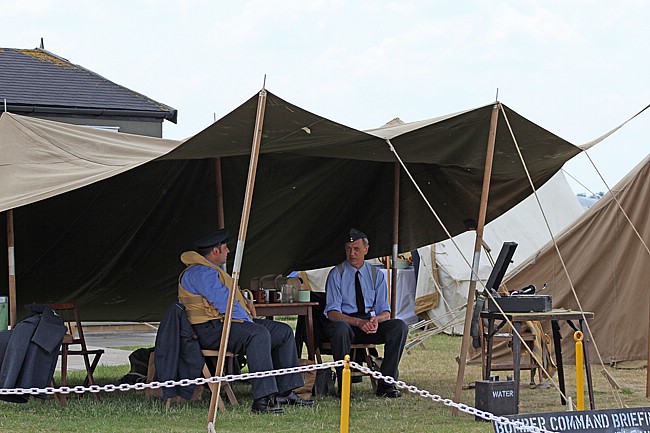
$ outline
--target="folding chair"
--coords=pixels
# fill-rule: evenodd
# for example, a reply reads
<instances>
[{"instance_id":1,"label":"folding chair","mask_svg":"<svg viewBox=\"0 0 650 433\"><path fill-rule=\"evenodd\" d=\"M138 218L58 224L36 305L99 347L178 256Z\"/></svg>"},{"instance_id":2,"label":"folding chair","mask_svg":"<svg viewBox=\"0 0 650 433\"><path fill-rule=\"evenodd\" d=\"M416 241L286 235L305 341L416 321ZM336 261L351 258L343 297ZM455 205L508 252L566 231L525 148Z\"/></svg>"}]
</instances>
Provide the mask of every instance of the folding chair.
<instances>
[{"instance_id":1,"label":"folding chair","mask_svg":"<svg viewBox=\"0 0 650 433\"><path fill-rule=\"evenodd\" d=\"M59 315L67 328L67 332L63 339L61 350L61 386L67 386L67 378L68 356L78 355L83 357L86 372L86 376L83 386L95 385L93 374L104 351L103 349L88 349L85 339L79 312L75 301L70 303L45 304ZM61 394L58 398L62 407L66 405L66 394ZM100 395L93 393L94 398L98 400Z\"/></svg>"}]
</instances>

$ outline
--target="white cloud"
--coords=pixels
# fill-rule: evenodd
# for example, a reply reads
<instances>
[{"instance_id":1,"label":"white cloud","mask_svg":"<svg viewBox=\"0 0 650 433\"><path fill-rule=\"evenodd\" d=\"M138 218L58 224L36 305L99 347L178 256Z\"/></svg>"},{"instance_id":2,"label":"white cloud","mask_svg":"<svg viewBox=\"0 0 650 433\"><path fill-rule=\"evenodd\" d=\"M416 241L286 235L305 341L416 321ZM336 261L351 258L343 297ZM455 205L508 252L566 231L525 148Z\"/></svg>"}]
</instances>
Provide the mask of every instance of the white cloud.
<instances>
[{"instance_id":1,"label":"white cloud","mask_svg":"<svg viewBox=\"0 0 650 433\"><path fill-rule=\"evenodd\" d=\"M259 90L265 73L269 89L285 99L358 129L375 127L396 116L411 122L490 103L499 87L501 101L535 122L565 138L580 143L596 137L650 102L646 76L650 75L650 60L644 51L650 5L641 0L623 0L613 3L591 0L562 1L558 0L469 0L461 2L384 1L380 0L335 1L253 0L241 2L217 2L206 0L114 0L110 2L90 2L78 0L27 0L20 2L0 0L0 15L3 19L3 46L17 48L34 48L44 36L46 49L179 110L179 125L165 125L166 136L181 139L206 127L215 115L223 116ZM598 163L602 160L612 178L620 177L647 153L648 114L627 126L593 152ZM626 152L607 153L610 148L626 148Z\"/></svg>"}]
</instances>

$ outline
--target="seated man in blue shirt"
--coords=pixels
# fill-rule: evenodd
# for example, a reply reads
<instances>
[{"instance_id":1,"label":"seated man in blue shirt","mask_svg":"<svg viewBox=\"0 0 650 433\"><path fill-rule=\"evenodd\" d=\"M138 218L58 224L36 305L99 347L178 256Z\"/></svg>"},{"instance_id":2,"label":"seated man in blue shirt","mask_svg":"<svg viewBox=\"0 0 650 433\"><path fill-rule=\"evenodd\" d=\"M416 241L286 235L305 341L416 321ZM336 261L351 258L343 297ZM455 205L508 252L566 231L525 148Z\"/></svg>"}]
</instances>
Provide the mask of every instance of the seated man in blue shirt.
<instances>
[{"instance_id":1,"label":"seated man in blue shirt","mask_svg":"<svg viewBox=\"0 0 650 433\"><path fill-rule=\"evenodd\" d=\"M223 318L226 310L232 279L221 267L226 263L227 255L230 251L227 245L228 232L223 228L203 237L195 242L198 252L190 251L182 253L181 260L188 266L179 277L179 301L185 306L188 317L203 349L219 349L223 325ZM236 289L230 334L227 347L227 351L246 354L250 373L299 366L294 336L291 327L284 323L270 320L256 318L254 307L246 302L240 290ZM292 390L304 385L301 375L297 373L251 379L254 397L252 411L258 413L284 413L280 405L288 404L300 406L312 406L314 401L301 399Z\"/></svg>"},{"instance_id":2,"label":"seated man in blue shirt","mask_svg":"<svg viewBox=\"0 0 650 433\"><path fill-rule=\"evenodd\" d=\"M329 321L324 330L330 342L334 359L339 360L351 352L351 343L361 343L384 344L384 356L380 369L381 374L398 379L398 366L402 355L409 327L400 319L391 319L384 274L373 269L371 265L365 262L365 257L368 252L369 244L367 236L358 230L351 229L345 243L346 260L332 269L328 275L326 286L326 304L324 312ZM401 393L394 385L390 385L382 380L378 385L376 395L391 398L401 397ZM337 372L340 385L341 381L341 368Z\"/></svg>"}]
</instances>

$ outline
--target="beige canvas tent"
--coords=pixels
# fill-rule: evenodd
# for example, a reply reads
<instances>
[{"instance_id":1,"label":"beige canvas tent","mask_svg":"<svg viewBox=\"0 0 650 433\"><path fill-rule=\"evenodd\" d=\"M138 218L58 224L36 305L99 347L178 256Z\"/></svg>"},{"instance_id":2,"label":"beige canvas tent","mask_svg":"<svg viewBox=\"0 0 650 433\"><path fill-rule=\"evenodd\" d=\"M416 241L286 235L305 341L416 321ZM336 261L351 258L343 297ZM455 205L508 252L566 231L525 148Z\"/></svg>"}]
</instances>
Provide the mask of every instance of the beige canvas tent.
<instances>
[{"instance_id":1,"label":"beige canvas tent","mask_svg":"<svg viewBox=\"0 0 650 433\"><path fill-rule=\"evenodd\" d=\"M179 145L179 141L115 132L17 115L10 113L3 113L0 117L0 140L2 151L0 178L2 185L2 191L0 195L0 212L26 205L77 189L131 170L167 153Z\"/></svg>"},{"instance_id":2,"label":"beige canvas tent","mask_svg":"<svg viewBox=\"0 0 650 433\"><path fill-rule=\"evenodd\" d=\"M648 199L650 195L650 156L648 156L607 194L594 205L556 238L559 251L568 271L567 277L553 243L546 245L527 261L518 266L506 281L509 286L520 287L530 284L540 287L546 282L549 286L547 292L552 296L554 308L579 309L578 304L571 289L572 284L584 311L593 311L596 317L588 323L597 344L590 344L590 358L593 364L599 362L595 349L597 347L604 363L614 364L623 361L647 359L650 294L650 253L647 246L650 242L650 220L648 216ZM575 352L572 338L563 338L563 354L568 358ZM568 327L564 327L564 333L569 333Z\"/></svg>"}]
</instances>

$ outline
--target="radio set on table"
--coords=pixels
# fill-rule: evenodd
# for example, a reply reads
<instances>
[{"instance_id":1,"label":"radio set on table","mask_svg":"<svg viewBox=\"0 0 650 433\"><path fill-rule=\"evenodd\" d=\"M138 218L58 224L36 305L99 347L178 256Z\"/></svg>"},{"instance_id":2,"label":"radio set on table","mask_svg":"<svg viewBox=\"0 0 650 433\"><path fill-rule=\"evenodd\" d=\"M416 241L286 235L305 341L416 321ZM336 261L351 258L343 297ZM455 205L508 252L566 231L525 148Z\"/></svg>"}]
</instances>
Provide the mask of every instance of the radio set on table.
<instances>
[{"instance_id":1,"label":"radio set on table","mask_svg":"<svg viewBox=\"0 0 650 433\"><path fill-rule=\"evenodd\" d=\"M500 296L495 290L490 291L494 299L488 297L488 312L499 312L497 305L505 312L509 312L513 313L518 312L546 312L552 310L552 297L549 295L542 295L536 294L536 289L534 285L529 285L518 291L511 292L509 296ZM544 290L547 286L546 283L540 291Z\"/></svg>"}]
</instances>

